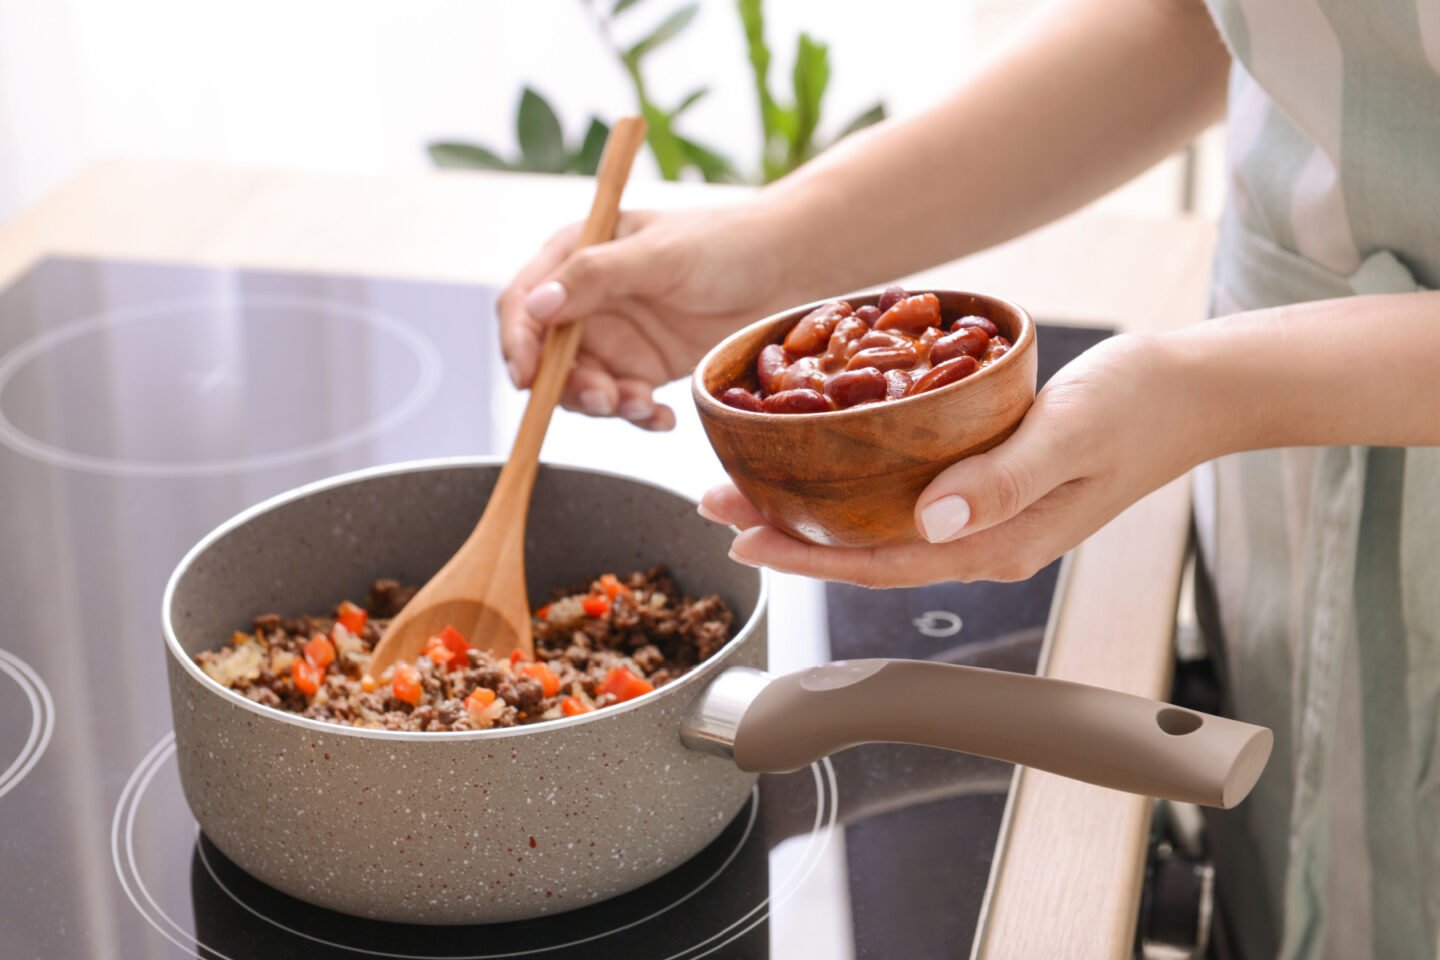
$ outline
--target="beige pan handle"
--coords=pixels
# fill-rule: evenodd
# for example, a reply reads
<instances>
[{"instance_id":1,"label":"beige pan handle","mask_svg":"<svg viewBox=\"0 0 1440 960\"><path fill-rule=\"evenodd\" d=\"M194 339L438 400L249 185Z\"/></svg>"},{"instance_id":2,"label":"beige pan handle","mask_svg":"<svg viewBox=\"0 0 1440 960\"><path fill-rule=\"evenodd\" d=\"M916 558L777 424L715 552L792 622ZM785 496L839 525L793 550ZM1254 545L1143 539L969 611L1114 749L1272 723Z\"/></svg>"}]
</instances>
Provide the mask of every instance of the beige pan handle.
<instances>
[{"instance_id":1,"label":"beige pan handle","mask_svg":"<svg viewBox=\"0 0 1440 960\"><path fill-rule=\"evenodd\" d=\"M897 742L933 746L994 758L1129 792L1226 808L1241 802L1262 773L1274 743L1270 729L1180 708L1108 689L1014 673L926 661L858 660L834 663L766 680L740 716L733 743L733 762L746 771L781 772L799 769L829 754L866 742Z\"/></svg>"}]
</instances>

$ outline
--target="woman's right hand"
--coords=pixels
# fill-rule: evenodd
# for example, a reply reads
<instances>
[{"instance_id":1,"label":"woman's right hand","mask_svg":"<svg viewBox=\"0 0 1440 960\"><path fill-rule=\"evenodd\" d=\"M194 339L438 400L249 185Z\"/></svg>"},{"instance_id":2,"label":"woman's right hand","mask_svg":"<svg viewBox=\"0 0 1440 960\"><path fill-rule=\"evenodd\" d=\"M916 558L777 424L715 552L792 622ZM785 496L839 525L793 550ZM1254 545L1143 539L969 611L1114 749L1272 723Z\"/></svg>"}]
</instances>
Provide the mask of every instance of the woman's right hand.
<instances>
[{"instance_id":1,"label":"woman's right hand","mask_svg":"<svg viewBox=\"0 0 1440 960\"><path fill-rule=\"evenodd\" d=\"M581 346L560 401L566 408L594 416L619 415L645 429L668 430L675 425L674 411L653 401L654 388L685 375L711 346L734 330L785 305L783 243L757 203L729 208L678 213L628 212L621 216L614 241L576 250L581 224L573 224L557 233L501 294L498 305L502 348L515 386L527 388L535 376L542 340L548 329L577 319L585 322Z\"/></svg>"}]
</instances>

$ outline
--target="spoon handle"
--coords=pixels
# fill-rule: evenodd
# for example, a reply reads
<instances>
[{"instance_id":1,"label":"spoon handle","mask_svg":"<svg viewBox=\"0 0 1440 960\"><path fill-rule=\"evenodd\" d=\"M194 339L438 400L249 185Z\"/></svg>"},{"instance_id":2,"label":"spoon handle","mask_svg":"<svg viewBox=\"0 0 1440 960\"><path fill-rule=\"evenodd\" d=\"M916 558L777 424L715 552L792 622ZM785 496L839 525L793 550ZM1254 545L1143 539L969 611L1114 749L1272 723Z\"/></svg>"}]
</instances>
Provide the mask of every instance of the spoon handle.
<instances>
[{"instance_id":1,"label":"spoon handle","mask_svg":"<svg viewBox=\"0 0 1440 960\"><path fill-rule=\"evenodd\" d=\"M496 495L507 492L527 502L537 469L539 454L549 422L573 364L583 333L582 322L578 320L548 332L543 345L537 372L520 428L509 459L497 484ZM637 115L618 120L610 132L598 169L595 197L576 249L612 240L618 222L620 200L634 160L646 134L646 122Z\"/></svg>"}]
</instances>

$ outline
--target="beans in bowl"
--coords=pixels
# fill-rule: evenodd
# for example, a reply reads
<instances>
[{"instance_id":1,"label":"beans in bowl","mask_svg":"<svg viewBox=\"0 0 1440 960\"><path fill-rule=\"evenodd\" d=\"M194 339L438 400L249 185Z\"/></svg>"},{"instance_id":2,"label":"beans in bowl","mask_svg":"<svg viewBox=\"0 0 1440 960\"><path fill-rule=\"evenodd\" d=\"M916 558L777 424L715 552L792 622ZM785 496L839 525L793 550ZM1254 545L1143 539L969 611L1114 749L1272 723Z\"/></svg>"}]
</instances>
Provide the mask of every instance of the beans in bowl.
<instances>
[{"instance_id":1,"label":"beans in bowl","mask_svg":"<svg viewBox=\"0 0 1440 960\"><path fill-rule=\"evenodd\" d=\"M562 592L532 615L535 659L527 662L517 653L498 661L450 626L428 641L424 653L413 663L399 662L378 678L366 673L371 652L392 619L417 591L392 580L375 581L364 606L342 601L331 614L288 617L272 614L256 617L248 631L236 631L223 649L201 652L194 659L209 677L258 703L324 721L366 728L414 731L460 731L512 726L578 715L630 700L675 679L720 649L730 638L733 614L716 595L694 600L684 594L663 566L622 579L608 573L589 583Z\"/></svg>"},{"instance_id":2,"label":"beans in bowl","mask_svg":"<svg viewBox=\"0 0 1440 960\"><path fill-rule=\"evenodd\" d=\"M931 293L911 294L896 285L885 290L876 304L854 308L844 299L822 304L793 326L783 341L762 348L755 366L757 390L738 383L722 391L718 399L730 406L747 411L783 414L820 413L913 396L954 383L1001 359L1012 345L989 318L977 316L944 317L938 296Z\"/></svg>"}]
</instances>

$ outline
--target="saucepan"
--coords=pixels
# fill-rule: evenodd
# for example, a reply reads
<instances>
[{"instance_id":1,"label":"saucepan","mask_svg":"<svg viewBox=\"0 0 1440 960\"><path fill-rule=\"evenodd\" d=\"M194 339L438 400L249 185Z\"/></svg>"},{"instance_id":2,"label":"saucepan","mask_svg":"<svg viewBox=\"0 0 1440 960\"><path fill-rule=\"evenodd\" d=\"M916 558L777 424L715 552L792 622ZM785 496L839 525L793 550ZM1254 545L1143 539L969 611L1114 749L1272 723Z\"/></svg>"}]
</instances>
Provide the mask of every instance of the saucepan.
<instances>
[{"instance_id":1,"label":"saucepan","mask_svg":"<svg viewBox=\"0 0 1440 960\"><path fill-rule=\"evenodd\" d=\"M544 466L538 476L527 536L527 579L534 595L608 571L666 565L691 595L718 593L737 615L733 639L689 673L623 705L532 726L449 733L380 731L333 725L259 705L211 680L191 659L263 613L328 609L341 598L360 597L378 576L422 583L454 552L482 510L500 468L496 460L467 458L401 464L344 475L286 493L245 512L206 536L181 562L166 588L162 612L179 769L186 800L209 839L243 870L290 895L345 913L411 923L479 923L515 920L572 909L629 891L657 878L703 849L740 811L759 772L793 770L858 743L884 741L925 744L1023 763L1114 788L1220 806L1239 803L1259 776L1271 750L1270 730L1104 689L950 664L880 659L832 663L777 678L766 673L766 576L727 559L729 532L698 517L693 501L646 482L593 470Z\"/></svg>"}]
</instances>

